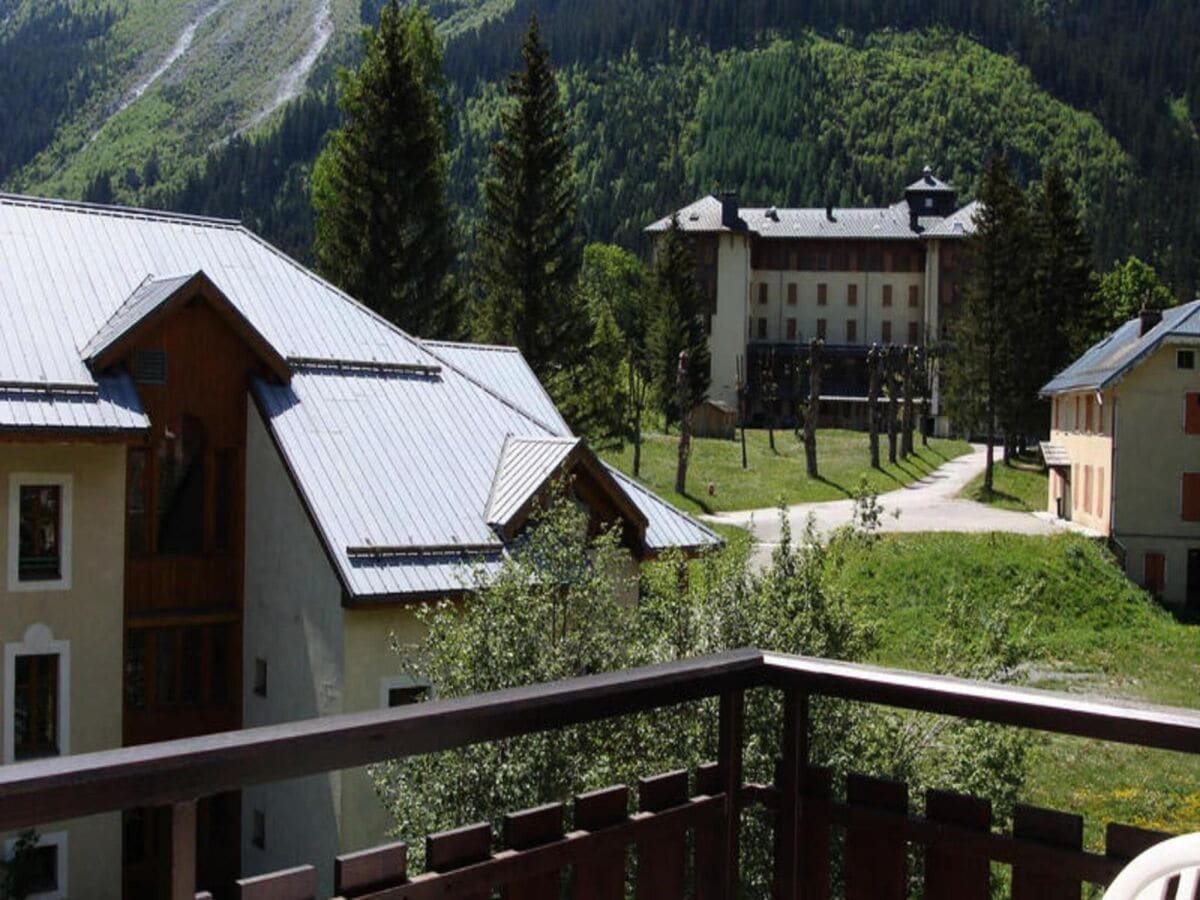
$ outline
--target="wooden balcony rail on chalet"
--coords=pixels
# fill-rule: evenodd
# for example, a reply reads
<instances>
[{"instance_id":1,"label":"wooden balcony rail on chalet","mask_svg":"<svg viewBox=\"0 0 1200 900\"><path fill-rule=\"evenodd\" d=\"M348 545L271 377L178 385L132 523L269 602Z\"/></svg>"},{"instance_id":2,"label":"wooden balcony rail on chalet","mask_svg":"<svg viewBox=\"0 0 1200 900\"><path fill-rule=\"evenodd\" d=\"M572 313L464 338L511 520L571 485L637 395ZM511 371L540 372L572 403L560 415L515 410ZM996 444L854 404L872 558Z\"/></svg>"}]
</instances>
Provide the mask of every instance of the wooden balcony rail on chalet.
<instances>
[{"instance_id":1,"label":"wooden balcony rail on chalet","mask_svg":"<svg viewBox=\"0 0 1200 900\"><path fill-rule=\"evenodd\" d=\"M195 802L223 791L611 717L707 697L720 697L719 759L697 771L649 775L637 784L637 812L629 814L630 790L619 785L574 798L571 831L564 831L567 809L559 803L512 813L502 823L502 848L494 849L489 825L472 825L426 838L426 873L409 874L405 844L399 843L341 857L335 863L336 890L340 896L383 898L487 898L498 888L509 898L559 898L565 884L573 897L618 900L626 895L627 848L634 847L632 875L636 897L732 898L738 881L741 810L757 804L770 809L774 820L774 894L781 898L828 898L836 835L844 836L843 873L846 897L901 898L908 895L907 859L911 847L923 853L923 891L926 898L988 898L991 862L1011 865L1013 898L1079 898L1081 882L1107 884L1127 861L1163 835L1110 823L1103 855L1082 850L1082 821L1075 815L1025 806L1016 810L1011 834L995 833L986 801L934 790L925 795L920 816L910 811L906 785L855 774L836 792L829 771L808 765L809 699L825 696L1186 753L1200 753L1200 713L1184 710L1098 703L1071 696L744 649L706 658L424 704L0 767L0 832L136 806L169 805L173 810L173 898L195 895ZM758 689L783 690L782 755L773 785L746 784L741 770L744 692ZM238 897L290 899L315 897L315 870L303 867L239 881Z\"/></svg>"}]
</instances>

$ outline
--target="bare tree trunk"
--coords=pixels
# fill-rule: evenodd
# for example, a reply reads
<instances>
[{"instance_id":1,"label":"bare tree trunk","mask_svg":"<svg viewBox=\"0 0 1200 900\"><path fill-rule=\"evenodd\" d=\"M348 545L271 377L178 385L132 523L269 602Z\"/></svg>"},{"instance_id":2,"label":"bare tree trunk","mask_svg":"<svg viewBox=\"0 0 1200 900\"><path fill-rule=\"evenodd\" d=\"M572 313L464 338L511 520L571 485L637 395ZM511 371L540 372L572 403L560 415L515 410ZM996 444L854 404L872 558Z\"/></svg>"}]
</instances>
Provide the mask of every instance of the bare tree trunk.
<instances>
[{"instance_id":1,"label":"bare tree trunk","mask_svg":"<svg viewBox=\"0 0 1200 900\"><path fill-rule=\"evenodd\" d=\"M987 415L986 442L986 458L984 478L984 488L986 495L993 492L994 445L996 425L994 411L989 403Z\"/></svg>"},{"instance_id":2,"label":"bare tree trunk","mask_svg":"<svg viewBox=\"0 0 1200 900\"><path fill-rule=\"evenodd\" d=\"M809 366L810 370L810 385L808 409L805 418L805 449L807 474L811 478L819 477L816 440L816 434L819 412L823 348L823 341L815 338L810 344Z\"/></svg>"},{"instance_id":3,"label":"bare tree trunk","mask_svg":"<svg viewBox=\"0 0 1200 900\"><path fill-rule=\"evenodd\" d=\"M642 448L642 419L644 407L644 385L639 378L631 357L629 364L629 391L631 400L633 404L633 474L635 478L640 476L640 472Z\"/></svg>"},{"instance_id":4,"label":"bare tree trunk","mask_svg":"<svg viewBox=\"0 0 1200 900\"><path fill-rule=\"evenodd\" d=\"M888 453L889 464L893 465L897 464L897 426L899 410L899 401L896 369L897 365L897 355L894 348L889 348L887 360L886 387L888 396L887 417Z\"/></svg>"},{"instance_id":5,"label":"bare tree trunk","mask_svg":"<svg viewBox=\"0 0 1200 900\"><path fill-rule=\"evenodd\" d=\"M882 375L882 362L881 355L882 351L878 344L874 344L867 356L869 381L868 394L868 422L869 428L870 462L872 468L880 469L879 429L879 416L878 403L880 394Z\"/></svg>"},{"instance_id":6,"label":"bare tree trunk","mask_svg":"<svg viewBox=\"0 0 1200 900\"><path fill-rule=\"evenodd\" d=\"M901 446L901 457L907 459L914 451L914 435L915 381L915 350L911 347L906 347L904 351L903 382L904 395L902 437Z\"/></svg>"},{"instance_id":7,"label":"bare tree trunk","mask_svg":"<svg viewBox=\"0 0 1200 900\"><path fill-rule=\"evenodd\" d=\"M688 394L688 355L686 350L680 352L677 379L677 397L680 415L680 435L678 447L678 456L675 491L682 496L686 493L686 481L691 439L691 412Z\"/></svg>"}]
</instances>

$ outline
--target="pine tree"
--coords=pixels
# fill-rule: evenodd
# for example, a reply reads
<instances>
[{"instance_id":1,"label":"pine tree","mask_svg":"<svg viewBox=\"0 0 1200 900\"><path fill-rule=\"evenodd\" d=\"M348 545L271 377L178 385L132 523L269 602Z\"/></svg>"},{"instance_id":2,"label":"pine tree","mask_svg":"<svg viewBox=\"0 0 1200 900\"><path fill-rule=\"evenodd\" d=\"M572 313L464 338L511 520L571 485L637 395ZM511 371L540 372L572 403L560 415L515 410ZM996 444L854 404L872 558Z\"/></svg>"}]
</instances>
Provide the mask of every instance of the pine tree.
<instances>
[{"instance_id":1,"label":"pine tree","mask_svg":"<svg viewBox=\"0 0 1200 900\"><path fill-rule=\"evenodd\" d=\"M462 311L450 274L455 252L446 195L447 170L443 113L438 97L441 86L441 47L428 12L418 4L401 6L392 0L381 11L378 28L367 35L365 58L356 73L341 73L339 104L346 118L342 128L333 132L313 172L313 204L316 214L315 250L320 271L340 287L404 329L428 337L457 336Z\"/></svg>"},{"instance_id":2,"label":"pine tree","mask_svg":"<svg viewBox=\"0 0 1200 900\"><path fill-rule=\"evenodd\" d=\"M667 423L681 421L681 412L676 384L680 352L688 352L688 371L687 412L705 398L710 382L710 356L705 325L706 303L702 290L695 277L693 253L677 219L673 217L670 226L660 239L657 247L652 287L653 297L653 317L648 330L648 343L656 393Z\"/></svg>"},{"instance_id":3,"label":"pine tree","mask_svg":"<svg viewBox=\"0 0 1200 900\"><path fill-rule=\"evenodd\" d=\"M1014 385L1015 345L1028 337L1029 240L1025 201L1004 156L994 156L987 164L979 194L981 206L975 217L976 231L968 241L969 273L960 307L956 312L950 327L951 346L946 361L946 404L949 415L966 430L981 430L988 444L984 489L990 492L993 484L994 442L1001 426L1009 427L1022 399Z\"/></svg>"},{"instance_id":4,"label":"pine tree","mask_svg":"<svg viewBox=\"0 0 1200 900\"><path fill-rule=\"evenodd\" d=\"M548 384L559 371L571 369L582 356L589 335L583 303L574 288L580 265L580 244L576 227L576 192L564 112L547 50L541 41L537 17L532 15L522 47L523 69L511 75L508 84L509 103L501 112L501 139L492 147L491 172L483 187L484 213L478 238L476 272L483 296L475 330L485 340L516 344L535 372Z\"/></svg>"},{"instance_id":5,"label":"pine tree","mask_svg":"<svg viewBox=\"0 0 1200 900\"><path fill-rule=\"evenodd\" d=\"M1062 170L1052 162L1045 170L1039 190L1035 193L1032 204L1031 227L1036 249L1034 277L1035 300L1039 317L1049 326L1039 331L1051 342L1041 348L1045 354L1038 367L1047 380L1089 347L1099 316L1094 301L1095 280L1092 268L1092 248Z\"/></svg>"}]
</instances>

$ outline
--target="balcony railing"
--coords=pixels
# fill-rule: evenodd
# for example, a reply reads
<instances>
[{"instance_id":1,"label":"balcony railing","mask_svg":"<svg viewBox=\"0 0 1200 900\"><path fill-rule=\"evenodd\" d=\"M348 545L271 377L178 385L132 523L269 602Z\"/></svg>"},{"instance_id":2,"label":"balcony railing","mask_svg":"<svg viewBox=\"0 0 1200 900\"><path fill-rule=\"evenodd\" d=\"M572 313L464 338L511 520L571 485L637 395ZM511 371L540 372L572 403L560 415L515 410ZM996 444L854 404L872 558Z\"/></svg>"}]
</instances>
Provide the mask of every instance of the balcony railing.
<instances>
[{"instance_id":1,"label":"balcony railing","mask_svg":"<svg viewBox=\"0 0 1200 900\"><path fill-rule=\"evenodd\" d=\"M809 711L812 697L830 697L1185 753L1200 753L1200 714L1188 710L1119 705L1065 695L745 649L712 657L387 710L317 719L184 740L0 767L0 832L136 806L167 805L173 808L172 897L195 896L195 807L197 799L242 787L351 767L714 697L720 707L718 760L695 773L675 772L644 778L638 784L637 812L630 814L628 788L617 786L575 797L571 832L563 832L565 809L559 803L511 814L503 821L503 849L494 849L488 824L472 825L426 838L426 872L410 875L403 843L339 857L335 865L338 896L383 898L484 897L503 887L508 897L559 898L567 869L574 898L624 898L629 876L639 897L733 898L739 877L739 836L743 809L760 804L771 811L774 824L774 895L783 898L825 898L831 893L834 847L843 847L842 870L846 897L901 898L909 895L907 856L913 847L923 854L923 888L926 898L988 898L992 862L1010 866L1013 898L1080 897L1081 883L1107 884L1130 858L1163 835L1110 823L1104 853L1085 852L1078 816L1026 806L1016 808L1011 835L995 832L985 800L933 790L926 795L921 816L909 812L906 785L858 775L850 775L844 791L834 791L829 771L808 765ZM748 784L742 772L743 710L747 690L783 691L782 752L774 784ZM304 867L239 881L240 897L304 898L314 896L315 870ZM630 846L637 864L626 865Z\"/></svg>"}]
</instances>

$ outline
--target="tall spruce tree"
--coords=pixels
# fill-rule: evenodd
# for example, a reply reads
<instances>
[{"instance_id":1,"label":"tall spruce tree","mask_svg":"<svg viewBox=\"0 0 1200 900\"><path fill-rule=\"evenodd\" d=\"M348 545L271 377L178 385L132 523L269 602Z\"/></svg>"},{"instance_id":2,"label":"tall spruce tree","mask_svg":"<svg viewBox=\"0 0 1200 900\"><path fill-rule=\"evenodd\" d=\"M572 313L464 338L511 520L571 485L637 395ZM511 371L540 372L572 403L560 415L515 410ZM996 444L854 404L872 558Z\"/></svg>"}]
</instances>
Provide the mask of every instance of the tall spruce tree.
<instances>
[{"instance_id":1,"label":"tall spruce tree","mask_svg":"<svg viewBox=\"0 0 1200 900\"><path fill-rule=\"evenodd\" d=\"M576 191L565 115L547 50L541 40L537 17L532 15L522 47L523 68L511 75L508 84L509 102L500 113L502 137L492 146L490 175L483 185L484 214L478 237L476 272L483 297L474 330L485 340L516 344L533 369L556 394L553 383L578 363L588 343L588 319L575 286L581 253L576 224Z\"/></svg>"},{"instance_id":2,"label":"tall spruce tree","mask_svg":"<svg viewBox=\"0 0 1200 900\"><path fill-rule=\"evenodd\" d=\"M657 397L662 411L668 423L681 421L681 416L703 400L709 388L711 363L705 324L707 305L701 288L695 277L694 254L675 216L670 226L658 241L652 282L653 316L648 329L648 345ZM676 386L680 354L683 350L688 352L688 389L684 396L689 406L681 411L679 399L681 395Z\"/></svg>"},{"instance_id":3,"label":"tall spruce tree","mask_svg":"<svg viewBox=\"0 0 1200 900\"><path fill-rule=\"evenodd\" d=\"M377 29L367 34L365 58L356 73L340 73L340 105L346 118L342 128L333 132L314 169L315 251L320 271L340 287L404 329L428 337L452 337L460 332L461 308L450 274L455 250L446 197L447 168L443 114L440 99L442 50L429 13L419 4L401 6L392 0L381 11Z\"/></svg>"},{"instance_id":4,"label":"tall spruce tree","mask_svg":"<svg viewBox=\"0 0 1200 900\"><path fill-rule=\"evenodd\" d=\"M997 154L988 161L979 194L980 208L975 217L976 230L968 242L970 266L961 304L950 326L951 347L946 360L946 402L948 414L965 429L982 433L987 443L985 490L992 491L994 454L993 445L1001 427L1013 428L1024 388L1016 383L1017 344L1029 338L1028 328L1037 324L1029 321L1029 235L1025 199L1015 182L1007 159Z\"/></svg>"}]
</instances>

